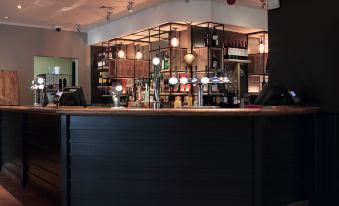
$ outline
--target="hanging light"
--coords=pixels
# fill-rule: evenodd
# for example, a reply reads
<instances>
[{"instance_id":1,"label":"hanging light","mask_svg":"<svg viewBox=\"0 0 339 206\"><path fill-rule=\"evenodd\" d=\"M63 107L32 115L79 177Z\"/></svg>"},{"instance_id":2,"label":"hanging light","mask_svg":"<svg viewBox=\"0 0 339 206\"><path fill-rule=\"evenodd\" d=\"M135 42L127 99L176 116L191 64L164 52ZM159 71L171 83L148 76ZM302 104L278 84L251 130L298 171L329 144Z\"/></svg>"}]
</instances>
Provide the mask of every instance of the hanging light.
<instances>
[{"instance_id":1,"label":"hanging light","mask_svg":"<svg viewBox=\"0 0 339 206\"><path fill-rule=\"evenodd\" d=\"M187 53L184 57L184 59L186 63L186 64L191 65L195 58L195 56L191 53Z\"/></svg>"},{"instance_id":2,"label":"hanging light","mask_svg":"<svg viewBox=\"0 0 339 206\"><path fill-rule=\"evenodd\" d=\"M136 54L136 59L139 60L143 58L143 54L144 53L140 52L139 47L139 45L137 45L138 48Z\"/></svg>"},{"instance_id":3,"label":"hanging light","mask_svg":"<svg viewBox=\"0 0 339 206\"><path fill-rule=\"evenodd\" d=\"M263 39L263 37L260 37L259 44L259 53L264 53L265 51L265 47Z\"/></svg>"},{"instance_id":4,"label":"hanging light","mask_svg":"<svg viewBox=\"0 0 339 206\"><path fill-rule=\"evenodd\" d=\"M171 46L174 47L178 47L179 45L179 41L177 37L176 36L176 29L178 28L173 28L174 30L174 34L175 34L173 38L171 40Z\"/></svg>"},{"instance_id":5,"label":"hanging light","mask_svg":"<svg viewBox=\"0 0 339 206\"><path fill-rule=\"evenodd\" d=\"M158 66L160 64L160 60L157 54L153 59L152 61L153 65Z\"/></svg>"},{"instance_id":6,"label":"hanging light","mask_svg":"<svg viewBox=\"0 0 339 206\"><path fill-rule=\"evenodd\" d=\"M125 53L122 48L120 44L118 54L119 59L120 58L125 58Z\"/></svg>"}]
</instances>

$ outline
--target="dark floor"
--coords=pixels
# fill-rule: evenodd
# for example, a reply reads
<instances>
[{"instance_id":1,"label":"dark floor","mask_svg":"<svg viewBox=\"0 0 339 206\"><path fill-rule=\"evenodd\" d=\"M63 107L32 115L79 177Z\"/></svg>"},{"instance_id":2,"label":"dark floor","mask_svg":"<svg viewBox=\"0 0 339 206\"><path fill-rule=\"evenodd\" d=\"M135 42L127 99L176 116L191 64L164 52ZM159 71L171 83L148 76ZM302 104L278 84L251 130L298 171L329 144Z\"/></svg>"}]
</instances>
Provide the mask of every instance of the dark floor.
<instances>
[{"instance_id":1,"label":"dark floor","mask_svg":"<svg viewBox=\"0 0 339 206\"><path fill-rule=\"evenodd\" d=\"M21 188L18 184L18 183L13 182L13 180L4 175L5 174L0 173L0 206L49 206L53 205L51 204L46 200L44 200L39 197L34 193L29 190Z\"/></svg>"}]
</instances>

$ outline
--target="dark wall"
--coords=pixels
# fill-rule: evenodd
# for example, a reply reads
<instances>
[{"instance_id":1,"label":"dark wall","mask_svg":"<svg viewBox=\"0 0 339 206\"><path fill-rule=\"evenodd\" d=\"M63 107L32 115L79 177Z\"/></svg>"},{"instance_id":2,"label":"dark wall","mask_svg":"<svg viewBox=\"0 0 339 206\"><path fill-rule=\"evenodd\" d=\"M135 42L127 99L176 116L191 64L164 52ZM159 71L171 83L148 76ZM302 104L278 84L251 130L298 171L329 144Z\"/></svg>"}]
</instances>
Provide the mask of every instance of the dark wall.
<instances>
[{"instance_id":1,"label":"dark wall","mask_svg":"<svg viewBox=\"0 0 339 206\"><path fill-rule=\"evenodd\" d=\"M271 68L270 80L272 84L282 84L288 88L292 88L296 90L302 98L305 105L319 106L330 108L337 108L339 105L339 96L335 94L339 87L339 70L337 62L339 29L338 23L339 17L339 13L337 9L339 5L338 1L328 0L317 1L313 0L299 0L297 1L281 1L281 8L269 11L270 58Z\"/></svg>"}]
</instances>

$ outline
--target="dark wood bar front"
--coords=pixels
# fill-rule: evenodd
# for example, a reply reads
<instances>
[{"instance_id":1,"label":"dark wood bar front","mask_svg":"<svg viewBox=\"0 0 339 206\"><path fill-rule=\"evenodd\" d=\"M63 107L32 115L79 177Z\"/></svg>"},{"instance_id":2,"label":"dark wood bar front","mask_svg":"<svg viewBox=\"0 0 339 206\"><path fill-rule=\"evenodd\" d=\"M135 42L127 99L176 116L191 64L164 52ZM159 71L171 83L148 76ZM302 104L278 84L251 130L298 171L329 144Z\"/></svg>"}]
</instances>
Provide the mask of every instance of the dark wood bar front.
<instances>
[{"instance_id":1,"label":"dark wood bar front","mask_svg":"<svg viewBox=\"0 0 339 206\"><path fill-rule=\"evenodd\" d=\"M205 205L260 206L285 205L312 198L314 162L310 157L313 153L318 111L318 108L288 107L278 107L259 109L170 109L164 110L138 109L66 108L54 109L26 107L1 107L1 161L2 171L11 174L24 186L33 187L63 205L108 205L127 206L159 205L163 206L178 205L191 205L200 206Z\"/></svg>"}]
</instances>

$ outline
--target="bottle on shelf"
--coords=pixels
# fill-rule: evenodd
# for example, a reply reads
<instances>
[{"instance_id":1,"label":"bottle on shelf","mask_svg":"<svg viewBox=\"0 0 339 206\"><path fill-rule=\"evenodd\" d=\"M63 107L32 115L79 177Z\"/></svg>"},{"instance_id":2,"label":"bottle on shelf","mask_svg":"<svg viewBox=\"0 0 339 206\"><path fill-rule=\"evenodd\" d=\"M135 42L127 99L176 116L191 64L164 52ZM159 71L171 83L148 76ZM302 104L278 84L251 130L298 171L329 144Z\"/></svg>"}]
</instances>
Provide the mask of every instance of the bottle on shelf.
<instances>
[{"instance_id":1,"label":"bottle on shelf","mask_svg":"<svg viewBox=\"0 0 339 206\"><path fill-rule=\"evenodd\" d=\"M212 35L212 46L214 47L218 47L219 45L219 38L216 27L214 27Z\"/></svg>"},{"instance_id":2,"label":"bottle on shelf","mask_svg":"<svg viewBox=\"0 0 339 206\"><path fill-rule=\"evenodd\" d=\"M163 55L165 56L162 58L162 70L166 70L169 69L169 54L167 52Z\"/></svg>"},{"instance_id":3,"label":"bottle on shelf","mask_svg":"<svg viewBox=\"0 0 339 206\"><path fill-rule=\"evenodd\" d=\"M208 47L209 45L209 30L207 27L204 35L204 39L205 47Z\"/></svg>"},{"instance_id":4,"label":"bottle on shelf","mask_svg":"<svg viewBox=\"0 0 339 206\"><path fill-rule=\"evenodd\" d=\"M218 60L215 54L213 54L212 57L212 67L213 69L217 69L218 65Z\"/></svg>"},{"instance_id":5,"label":"bottle on shelf","mask_svg":"<svg viewBox=\"0 0 339 206\"><path fill-rule=\"evenodd\" d=\"M264 74L262 84L262 90L267 84L266 79Z\"/></svg>"}]
</instances>

